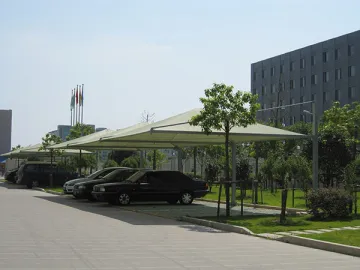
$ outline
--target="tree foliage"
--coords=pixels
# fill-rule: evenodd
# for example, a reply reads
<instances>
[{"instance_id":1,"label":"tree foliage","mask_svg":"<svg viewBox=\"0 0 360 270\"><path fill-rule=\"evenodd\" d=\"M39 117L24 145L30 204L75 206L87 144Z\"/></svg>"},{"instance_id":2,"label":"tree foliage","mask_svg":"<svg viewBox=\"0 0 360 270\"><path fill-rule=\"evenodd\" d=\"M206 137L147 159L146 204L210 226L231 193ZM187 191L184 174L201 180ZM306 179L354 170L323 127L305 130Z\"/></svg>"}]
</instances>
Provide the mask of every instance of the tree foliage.
<instances>
[{"instance_id":1,"label":"tree foliage","mask_svg":"<svg viewBox=\"0 0 360 270\"><path fill-rule=\"evenodd\" d=\"M115 167L119 167L118 163L114 160L110 159L108 159L104 164L103 168L105 169L106 168Z\"/></svg>"},{"instance_id":2,"label":"tree foliage","mask_svg":"<svg viewBox=\"0 0 360 270\"><path fill-rule=\"evenodd\" d=\"M131 156L126 158L120 163L121 168L122 167L139 168L139 161L135 156Z\"/></svg>"},{"instance_id":3,"label":"tree foliage","mask_svg":"<svg viewBox=\"0 0 360 270\"><path fill-rule=\"evenodd\" d=\"M160 169L162 164L166 161L166 155L162 152L161 151L156 149L147 153L147 166L151 166L151 168L153 164L154 152L155 151L155 155L156 169Z\"/></svg>"},{"instance_id":4,"label":"tree foliage","mask_svg":"<svg viewBox=\"0 0 360 270\"><path fill-rule=\"evenodd\" d=\"M12 147L11 151L14 151L21 148L21 145L16 145L18 146Z\"/></svg>"},{"instance_id":5,"label":"tree foliage","mask_svg":"<svg viewBox=\"0 0 360 270\"><path fill-rule=\"evenodd\" d=\"M39 148L38 150L41 151L48 151L50 152L51 162L53 158L53 157L61 155L63 151L59 149L56 149L48 148L49 146L61 143L62 142L61 138L53 134L51 134L47 133L42 139L42 144Z\"/></svg>"},{"instance_id":6,"label":"tree foliage","mask_svg":"<svg viewBox=\"0 0 360 270\"><path fill-rule=\"evenodd\" d=\"M69 141L75 139L91 134L95 132L95 129L91 126L84 124L78 123L75 125L71 127L69 135L65 138Z\"/></svg>"},{"instance_id":7,"label":"tree foliage","mask_svg":"<svg viewBox=\"0 0 360 270\"><path fill-rule=\"evenodd\" d=\"M257 95L252 95L251 93L238 91L234 92L234 87L221 84L214 83L212 88L205 89L205 97L200 98L203 108L198 115L194 116L190 121L190 125L200 126L205 134L209 134L214 130L220 130L225 132L225 169L226 181L230 181L229 148L229 135L232 128L236 126L246 127L256 122L256 113L259 109L259 105L257 102ZM230 216L230 210L229 185L226 186L226 215ZM218 213L219 211L219 204L218 206Z\"/></svg>"}]
</instances>

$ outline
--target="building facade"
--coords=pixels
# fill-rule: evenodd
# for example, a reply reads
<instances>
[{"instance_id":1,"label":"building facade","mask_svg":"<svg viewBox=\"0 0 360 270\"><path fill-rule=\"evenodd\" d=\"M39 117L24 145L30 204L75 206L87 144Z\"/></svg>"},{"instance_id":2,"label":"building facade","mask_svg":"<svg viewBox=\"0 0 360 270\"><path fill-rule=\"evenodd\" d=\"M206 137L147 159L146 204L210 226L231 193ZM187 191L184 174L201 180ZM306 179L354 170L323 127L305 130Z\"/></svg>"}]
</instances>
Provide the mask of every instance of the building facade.
<instances>
[{"instance_id":1,"label":"building facade","mask_svg":"<svg viewBox=\"0 0 360 270\"><path fill-rule=\"evenodd\" d=\"M10 152L11 148L12 127L12 110L0 110L0 130L1 128L0 137L0 154Z\"/></svg>"},{"instance_id":2,"label":"building facade","mask_svg":"<svg viewBox=\"0 0 360 270\"><path fill-rule=\"evenodd\" d=\"M304 111L311 111L311 104L300 105L271 110L271 108L310 101L314 101L317 114L321 116L323 112L331 107L334 101L339 101L341 105L349 104L360 99L360 31L351 33L293 51L251 64L251 92L258 95L261 109L267 109L266 111L258 112L258 120L266 122L271 121L277 121L285 125L291 125L298 121L310 122L312 117Z\"/></svg>"}]
</instances>

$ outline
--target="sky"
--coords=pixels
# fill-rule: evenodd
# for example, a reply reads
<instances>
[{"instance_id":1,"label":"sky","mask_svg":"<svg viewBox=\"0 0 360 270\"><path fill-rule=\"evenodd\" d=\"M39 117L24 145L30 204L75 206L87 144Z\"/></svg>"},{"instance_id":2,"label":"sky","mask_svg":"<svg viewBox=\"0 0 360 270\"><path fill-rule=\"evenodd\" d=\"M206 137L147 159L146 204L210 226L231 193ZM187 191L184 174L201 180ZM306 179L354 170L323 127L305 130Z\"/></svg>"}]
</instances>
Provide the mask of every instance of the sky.
<instances>
[{"instance_id":1,"label":"sky","mask_svg":"<svg viewBox=\"0 0 360 270\"><path fill-rule=\"evenodd\" d=\"M70 108L71 90L78 84L84 84L84 122L112 129L123 128L141 122L144 110L154 115L154 120L159 120L202 106L198 98L215 82L233 85L236 90L250 91L250 65L255 62L360 29L360 1L310 0L297 1L281 0L254 0L250 1L230 0L38 0L0 0L0 108L13 110L12 145L26 145L40 143L43 136L61 124L70 124Z\"/></svg>"}]
</instances>

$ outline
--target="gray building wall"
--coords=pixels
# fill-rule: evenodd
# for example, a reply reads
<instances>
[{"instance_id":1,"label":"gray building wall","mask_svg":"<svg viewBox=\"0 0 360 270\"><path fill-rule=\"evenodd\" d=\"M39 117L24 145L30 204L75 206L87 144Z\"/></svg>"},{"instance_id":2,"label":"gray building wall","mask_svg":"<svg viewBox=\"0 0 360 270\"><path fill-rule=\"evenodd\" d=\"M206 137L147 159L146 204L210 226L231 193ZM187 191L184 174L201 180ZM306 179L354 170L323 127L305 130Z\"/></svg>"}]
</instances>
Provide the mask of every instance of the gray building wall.
<instances>
[{"instance_id":1,"label":"gray building wall","mask_svg":"<svg viewBox=\"0 0 360 270\"><path fill-rule=\"evenodd\" d=\"M11 150L11 146L12 126L12 111L10 110L0 110L0 131L1 129L0 136L0 154L6 153L10 151Z\"/></svg>"},{"instance_id":2,"label":"gray building wall","mask_svg":"<svg viewBox=\"0 0 360 270\"><path fill-rule=\"evenodd\" d=\"M315 100L316 104L316 110L319 115L331 107L333 102L337 100L343 105L351 103L360 100L360 95L359 91L360 83L360 30L352 33L338 37L293 51L251 64L251 93L259 95L259 102L264 110L265 109L278 106ZM277 120L287 125L292 124L298 121L311 121L311 115L306 115L303 110L311 111L311 104L301 105L279 110ZM275 120L276 110L270 110L263 112L259 112L257 116L259 120L264 121ZM349 71L350 66L354 67L355 71L354 76L350 76ZM312 83L312 76L317 75L317 84ZM336 74L337 70L341 70L341 77L336 79ZM305 78L305 85L300 85L301 78ZM279 71L283 65L283 73ZM329 79L327 81L323 80L325 76ZM326 53L327 61L324 60L325 55ZM313 58L316 63L311 63ZM274 73L270 72L274 67Z\"/></svg>"}]
</instances>

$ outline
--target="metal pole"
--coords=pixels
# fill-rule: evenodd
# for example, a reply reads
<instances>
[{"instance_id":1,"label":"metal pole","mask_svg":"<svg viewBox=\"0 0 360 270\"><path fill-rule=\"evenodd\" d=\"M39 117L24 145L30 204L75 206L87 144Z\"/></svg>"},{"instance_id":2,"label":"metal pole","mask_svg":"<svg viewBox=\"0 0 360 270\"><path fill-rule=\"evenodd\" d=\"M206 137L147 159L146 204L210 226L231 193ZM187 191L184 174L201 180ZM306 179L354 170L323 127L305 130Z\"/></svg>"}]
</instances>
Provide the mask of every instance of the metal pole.
<instances>
[{"instance_id":1,"label":"metal pole","mask_svg":"<svg viewBox=\"0 0 360 270\"><path fill-rule=\"evenodd\" d=\"M156 150L153 150L153 170L154 170L158 169L156 167Z\"/></svg>"},{"instance_id":2,"label":"metal pole","mask_svg":"<svg viewBox=\"0 0 360 270\"><path fill-rule=\"evenodd\" d=\"M194 147L193 153L194 157L194 177L196 177L197 170L196 166L197 166L196 162L197 152L197 147Z\"/></svg>"},{"instance_id":3,"label":"metal pole","mask_svg":"<svg viewBox=\"0 0 360 270\"><path fill-rule=\"evenodd\" d=\"M140 152L140 165L139 163L140 168L144 168L144 154L142 150Z\"/></svg>"},{"instance_id":4,"label":"metal pole","mask_svg":"<svg viewBox=\"0 0 360 270\"><path fill-rule=\"evenodd\" d=\"M84 85L85 84L82 84L81 93L81 122L83 125L83 104L84 106L83 101L83 95L84 91L83 93Z\"/></svg>"},{"instance_id":5,"label":"metal pole","mask_svg":"<svg viewBox=\"0 0 360 270\"><path fill-rule=\"evenodd\" d=\"M317 119L316 106L314 101L312 104L313 128L313 162L312 166L313 172L313 189L316 190L319 188L318 181L318 135L318 128Z\"/></svg>"},{"instance_id":6,"label":"metal pole","mask_svg":"<svg viewBox=\"0 0 360 270\"><path fill-rule=\"evenodd\" d=\"M232 153L232 186L231 184L232 190L231 205L234 206L236 206L236 143L234 142L231 143Z\"/></svg>"}]
</instances>

